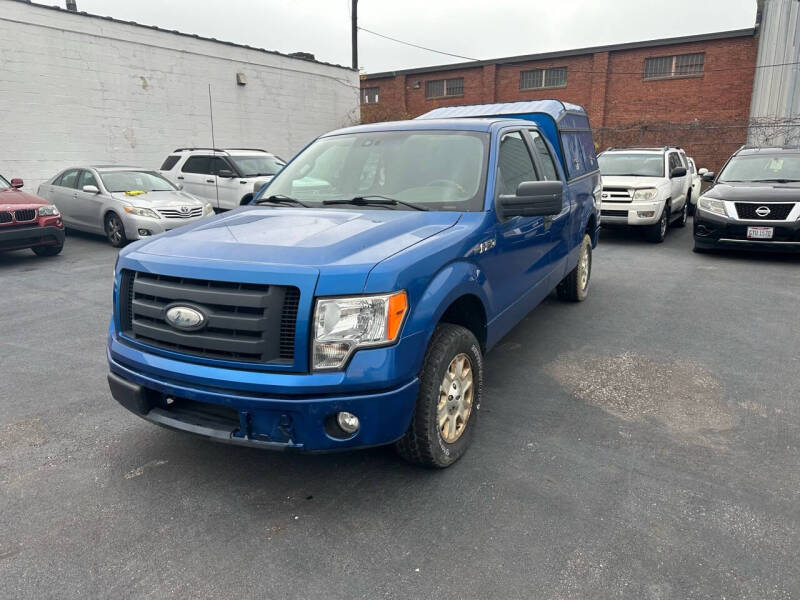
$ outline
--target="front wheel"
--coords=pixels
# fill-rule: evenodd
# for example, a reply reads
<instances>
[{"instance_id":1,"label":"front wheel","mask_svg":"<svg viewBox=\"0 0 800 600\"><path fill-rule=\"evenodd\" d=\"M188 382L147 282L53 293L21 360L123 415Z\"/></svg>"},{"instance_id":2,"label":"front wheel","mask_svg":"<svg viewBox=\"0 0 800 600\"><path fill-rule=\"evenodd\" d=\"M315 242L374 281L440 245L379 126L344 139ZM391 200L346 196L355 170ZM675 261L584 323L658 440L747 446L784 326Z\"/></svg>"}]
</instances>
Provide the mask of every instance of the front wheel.
<instances>
[{"instance_id":1,"label":"front wheel","mask_svg":"<svg viewBox=\"0 0 800 600\"><path fill-rule=\"evenodd\" d=\"M687 199L683 207L681 214L679 218L675 223L675 227L682 228L686 225L688 218L689 204L689 200Z\"/></svg>"},{"instance_id":2,"label":"front wheel","mask_svg":"<svg viewBox=\"0 0 800 600\"><path fill-rule=\"evenodd\" d=\"M37 246L30 249L38 256L43 257L55 256L59 254L63 248L63 243L57 245L43 246Z\"/></svg>"},{"instance_id":3,"label":"front wheel","mask_svg":"<svg viewBox=\"0 0 800 600\"><path fill-rule=\"evenodd\" d=\"M669 204L666 204L663 209L661 217L657 223L647 226L644 231L645 239L652 243L661 243L664 241L669 223L669 219L671 208Z\"/></svg>"},{"instance_id":4,"label":"front wheel","mask_svg":"<svg viewBox=\"0 0 800 600\"><path fill-rule=\"evenodd\" d=\"M465 452L471 440L480 405L483 382L483 360L479 344L472 332L462 326L441 322L436 328L426 351L420 377L419 392L411 424L403 437L395 445L397 451L406 461L432 468L445 468L457 461Z\"/></svg>"},{"instance_id":5,"label":"front wheel","mask_svg":"<svg viewBox=\"0 0 800 600\"><path fill-rule=\"evenodd\" d=\"M588 288L591 274L592 262L592 246L590 234L585 234L580 246L578 264L557 286L557 294L560 299L569 301L578 302L585 300L588 295Z\"/></svg>"},{"instance_id":6,"label":"front wheel","mask_svg":"<svg viewBox=\"0 0 800 600\"><path fill-rule=\"evenodd\" d=\"M128 241L125 234L124 224L122 222L119 216L113 212L109 212L105 218L105 230L107 238L111 245L117 248L120 248L126 245Z\"/></svg>"}]
</instances>

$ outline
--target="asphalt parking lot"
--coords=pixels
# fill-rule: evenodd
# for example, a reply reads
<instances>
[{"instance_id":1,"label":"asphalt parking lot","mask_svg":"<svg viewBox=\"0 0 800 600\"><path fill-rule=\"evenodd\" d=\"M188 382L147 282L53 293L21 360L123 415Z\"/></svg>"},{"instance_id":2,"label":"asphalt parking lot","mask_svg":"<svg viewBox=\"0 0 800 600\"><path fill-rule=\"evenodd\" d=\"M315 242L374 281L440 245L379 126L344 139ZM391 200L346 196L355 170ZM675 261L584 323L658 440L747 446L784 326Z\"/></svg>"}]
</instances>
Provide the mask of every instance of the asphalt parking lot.
<instances>
[{"instance_id":1,"label":"asphalt parking lot","mask_svg":"<svg viewBox=\"0 0 800 600\"><path fill-rule=\"evenodd\" d=\"M279 454L222 445L155 427L125 411L111 399L106 383L105 343L115 251L100 237L70 234L62 256L42 260L27 250L0 255L0 595L7 598L572 598L800 598L800 321L800 257L692 254L690 228L671 230L664 245L649 245L630 232L605 230L595 255L591 297L579 306L548 299L487 356L487 388L471 451L451 469L434 472L408 466L387 449L318 456Z\"/></svg>"}]
</instances>

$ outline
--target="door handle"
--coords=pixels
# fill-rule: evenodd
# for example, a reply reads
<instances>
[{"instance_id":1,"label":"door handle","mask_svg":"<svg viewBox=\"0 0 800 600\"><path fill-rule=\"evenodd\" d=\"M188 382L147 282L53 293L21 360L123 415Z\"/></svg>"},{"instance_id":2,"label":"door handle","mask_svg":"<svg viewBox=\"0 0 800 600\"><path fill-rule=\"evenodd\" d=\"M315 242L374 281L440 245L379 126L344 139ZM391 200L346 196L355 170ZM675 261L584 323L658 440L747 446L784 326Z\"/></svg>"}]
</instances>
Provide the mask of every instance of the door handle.
<instances>
[{"instance_id":1,"label":"door handle","mask_svg":"<svg viewBox=\"0 0 800 600\"><path fill-rule=\"evenodd\" d=\"M177 176L177 179L182 180L184 180L184 176Z\"/></svg>"},{"instance_id":2,"label":"door handle","mask_svg":"<svg viewBox=\"0 0 800 600\"><path fill-rule=\"evenodd\" d=\"M213 179L206 179L206 182L209 183L213 183L216 181Z\"/></svg>"}]
</instances>

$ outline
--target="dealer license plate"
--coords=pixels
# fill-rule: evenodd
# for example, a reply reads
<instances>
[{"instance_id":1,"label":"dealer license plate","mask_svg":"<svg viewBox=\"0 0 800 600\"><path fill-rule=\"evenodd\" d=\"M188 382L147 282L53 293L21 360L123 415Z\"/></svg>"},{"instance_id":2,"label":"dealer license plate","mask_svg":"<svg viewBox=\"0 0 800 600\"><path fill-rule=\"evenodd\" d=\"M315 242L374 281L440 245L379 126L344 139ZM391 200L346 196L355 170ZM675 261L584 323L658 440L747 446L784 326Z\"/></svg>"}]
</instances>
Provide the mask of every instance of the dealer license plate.
<instances>
[{"instance_id":1,"label":"dealer license plate","mask_svg":"<svg viewBox=\"0 0 800 600\"><path fill-rule=\"evenodd\" d=\"M772 239L773 237L774 227L748 227L747 232L747 239Z\"/></svg>"}]
</instances>

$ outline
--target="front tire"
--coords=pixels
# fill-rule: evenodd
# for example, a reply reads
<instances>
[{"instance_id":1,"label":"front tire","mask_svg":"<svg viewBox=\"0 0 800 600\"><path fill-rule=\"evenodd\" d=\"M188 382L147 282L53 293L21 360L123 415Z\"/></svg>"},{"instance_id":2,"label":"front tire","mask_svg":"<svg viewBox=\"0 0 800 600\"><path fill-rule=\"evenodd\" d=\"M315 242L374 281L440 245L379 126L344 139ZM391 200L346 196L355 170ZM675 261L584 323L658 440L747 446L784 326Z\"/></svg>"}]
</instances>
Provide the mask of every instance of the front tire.
<instances>
[{"instance_id":1,"label":"front tire","mask_svg":"<svg viewBox=\"0 0 800 600\"><path fill-rule=\"evenodd\" d=\"M457 461L466 451L472 437L482 396L483 380L483 360L479 344L472 332L462 326L441 322L436 328L426 351L420 376L419 394L410 427L405 434L395 445L397 451L406 461L431 468L445 468Z\"/></svg>"},{"instance_id":2,"label":"front tire","mask_svg":"<svg viewBox=\"0 0 800 600\"><path fill-rule=\"evenodd\" d=\"M580 247L578 263L574 269L559 283L556 289L558 297L563 300L578 302L585 300L588 295L588 288L591 274L592 260L592 245L591 238L587 232L584 236Z\"/></svg>"},{"instance_id":3,"label":"front tire","mask_svg":"<svg viewBox=\"0 0 800 600\"><path fill-rule=\"evenodd\" d=\"M689 203L689 199L687 199L684 205L682 210L681 215L678 220L674 223L675 227L682 228L686 225L688 218Z\"/></svg>"},{"instance_id":4,"label":"front tire","mask_svg":"<svg viewBox=\"0 0 800 600\"><path fill-rule=\"evenodd\" d=\"M113 212L109 212L106 216L104 221L105 225L105 230L107 238L111 245L119 249L128 243L125 233L124 225L118 215Z\"/></svg>"},{"instance_id":5,"label":"front tire","mask_svg":"<svg viewBox=\"0 0 800 600\"><path fill-rule=\"evenodd\" d=\"M667 229L669 225L669 220L671 208L670 204L667 203L663 208L661 217L657 223L647 226L644 231L645 239L652 243L661 243L664 241Z\"/></svg>"},{"instance_id":6,"label":"front tire","mask_svg":"<svg viewBox=\"0 0 800 600\"><path fill-rule=\"evenodd\" d=\"M37 246L30 249L38 256L43 257L48 257L58 255L62 251L63 247L63 243L53 246Z\"/></svg>"}]
</instances>

